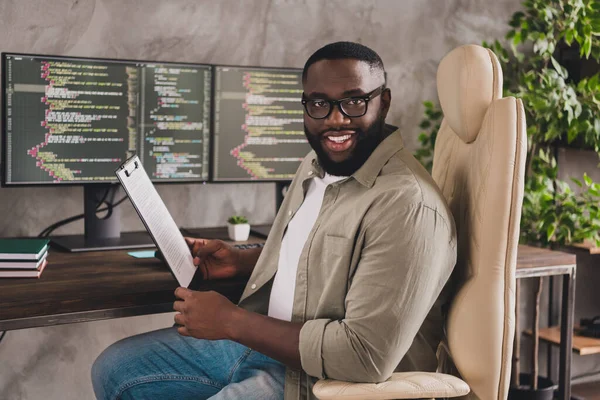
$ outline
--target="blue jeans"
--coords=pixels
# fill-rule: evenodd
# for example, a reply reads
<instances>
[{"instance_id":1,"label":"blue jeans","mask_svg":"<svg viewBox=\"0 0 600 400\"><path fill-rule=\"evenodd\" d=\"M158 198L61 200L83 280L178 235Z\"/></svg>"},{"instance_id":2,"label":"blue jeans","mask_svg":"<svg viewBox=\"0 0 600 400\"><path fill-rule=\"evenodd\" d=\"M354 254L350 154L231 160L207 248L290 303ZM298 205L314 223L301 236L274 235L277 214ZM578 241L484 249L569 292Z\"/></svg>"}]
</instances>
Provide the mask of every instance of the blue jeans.
<instances>
[{"instance_id":1,"label":"blue jeans","mask_svg":"<svg viewBox=\"0 0 600 400\"><path fill-rule=\"evenodd\" d=\"M173 327L123 339L107 348L94 363L92 369L92 382L96 397L101 400L130 399L211 399L215 400L246 399L274 400L283 398L285 371L285 365L235 342L225 340L213 341L203 340L182 336Z\"/></svg>"}]
</instances>

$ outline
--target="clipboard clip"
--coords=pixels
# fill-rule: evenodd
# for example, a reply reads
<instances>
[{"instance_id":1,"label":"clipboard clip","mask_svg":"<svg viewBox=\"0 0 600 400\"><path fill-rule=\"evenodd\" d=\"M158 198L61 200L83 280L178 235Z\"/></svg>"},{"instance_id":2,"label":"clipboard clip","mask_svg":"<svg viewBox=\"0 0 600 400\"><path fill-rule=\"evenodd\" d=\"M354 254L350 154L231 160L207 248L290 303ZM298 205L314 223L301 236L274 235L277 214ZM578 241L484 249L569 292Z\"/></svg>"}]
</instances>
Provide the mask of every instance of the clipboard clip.
<instances>
[{"instance_id":1,"label":"clipboard clip","mask_svg":"<svg viewBox=\"0 0 600 400\"><path fill-rule=\"evenodd\" d=\"M125 171L125 175L128 177L130 177L133 172L138 169L139 165L138 166L138 161L134 161L134 162L129 164L129 165L124 165L123 168ZM133 165L132 167L131 165L132 163Z\"/></svg>"}]
</instances>

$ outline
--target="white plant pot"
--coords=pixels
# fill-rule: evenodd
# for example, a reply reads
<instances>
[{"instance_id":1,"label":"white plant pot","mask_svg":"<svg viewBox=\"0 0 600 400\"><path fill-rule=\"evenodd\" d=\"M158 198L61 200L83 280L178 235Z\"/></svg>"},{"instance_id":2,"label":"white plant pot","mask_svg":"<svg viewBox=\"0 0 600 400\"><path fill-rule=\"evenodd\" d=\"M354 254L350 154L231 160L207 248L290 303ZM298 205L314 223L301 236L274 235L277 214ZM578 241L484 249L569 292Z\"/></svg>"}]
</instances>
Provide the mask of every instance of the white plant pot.
<instances>
[{"instance_id":1,"label":"white plant pot","mask_svg":"<svg viewBox=\"0 0 600 400\"><path fill-rule=\"evenodd\" d=\"M250 224L235 224L227 223L228 231L228 235L231 240L236 241L244 241L248 240L250 231Z\"/></svg>"}]
</instances>

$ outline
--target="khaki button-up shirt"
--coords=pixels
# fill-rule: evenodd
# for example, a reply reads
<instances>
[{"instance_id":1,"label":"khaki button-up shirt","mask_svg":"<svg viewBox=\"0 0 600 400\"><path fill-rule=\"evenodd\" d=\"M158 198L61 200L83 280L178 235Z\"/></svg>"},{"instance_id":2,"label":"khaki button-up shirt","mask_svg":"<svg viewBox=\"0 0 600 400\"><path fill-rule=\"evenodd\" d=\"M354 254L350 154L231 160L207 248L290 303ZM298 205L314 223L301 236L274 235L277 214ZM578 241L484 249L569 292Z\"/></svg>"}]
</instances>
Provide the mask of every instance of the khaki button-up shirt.
<instances>
[{"instance_id":1,"label":"khaki button-up shirt","mask_svg":"<svg viewBox=\"0 0 600 400\"><path fill-rule=\"evenodd\" d=\"M318 217L303 247L298 266L291 322L304 323L299 336L302 371L287 368L285 382L285 399L313 399L312 386L318 379L325 378L358 382L382 382L395 371L436 371L435 349L444 337L442 306L447 301L444 288L456 262L456 235L454 221L441 193L432 178L404 146L399 131L394 131L380 144L363 166L352 175L327 187ZM270 290L277 270L280 247L287 226L302 203L310 180L315 176L325 176L313 151L302 162L279 211L259 259L242 296L238 306L267 315Z\"/></svg>"}]
</instances>

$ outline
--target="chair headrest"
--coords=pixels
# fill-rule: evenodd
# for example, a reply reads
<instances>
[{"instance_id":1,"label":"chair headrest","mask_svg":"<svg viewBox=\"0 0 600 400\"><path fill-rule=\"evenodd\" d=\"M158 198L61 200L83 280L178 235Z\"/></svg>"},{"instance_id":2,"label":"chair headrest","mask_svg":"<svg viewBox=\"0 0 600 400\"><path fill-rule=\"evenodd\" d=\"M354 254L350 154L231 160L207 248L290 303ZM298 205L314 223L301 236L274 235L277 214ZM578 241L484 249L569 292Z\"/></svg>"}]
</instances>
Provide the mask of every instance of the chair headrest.
<instances>
[{"instance_id":1,"label":"chair headrest","mask_svg":"<svg viewBox=\"0 0 600 400\"><path fill-rule=\"evenodd\" d=\"M482 126L483 119L488 108L493 101L502 97L502 86L503 80L501 67L495 54L490 50L477 45L465 45L457 48L448 53L440 62L437 73L437 83L438 95L445 118L451 129L466 143L474 142Z\"/></svg>"}]
</instances>

